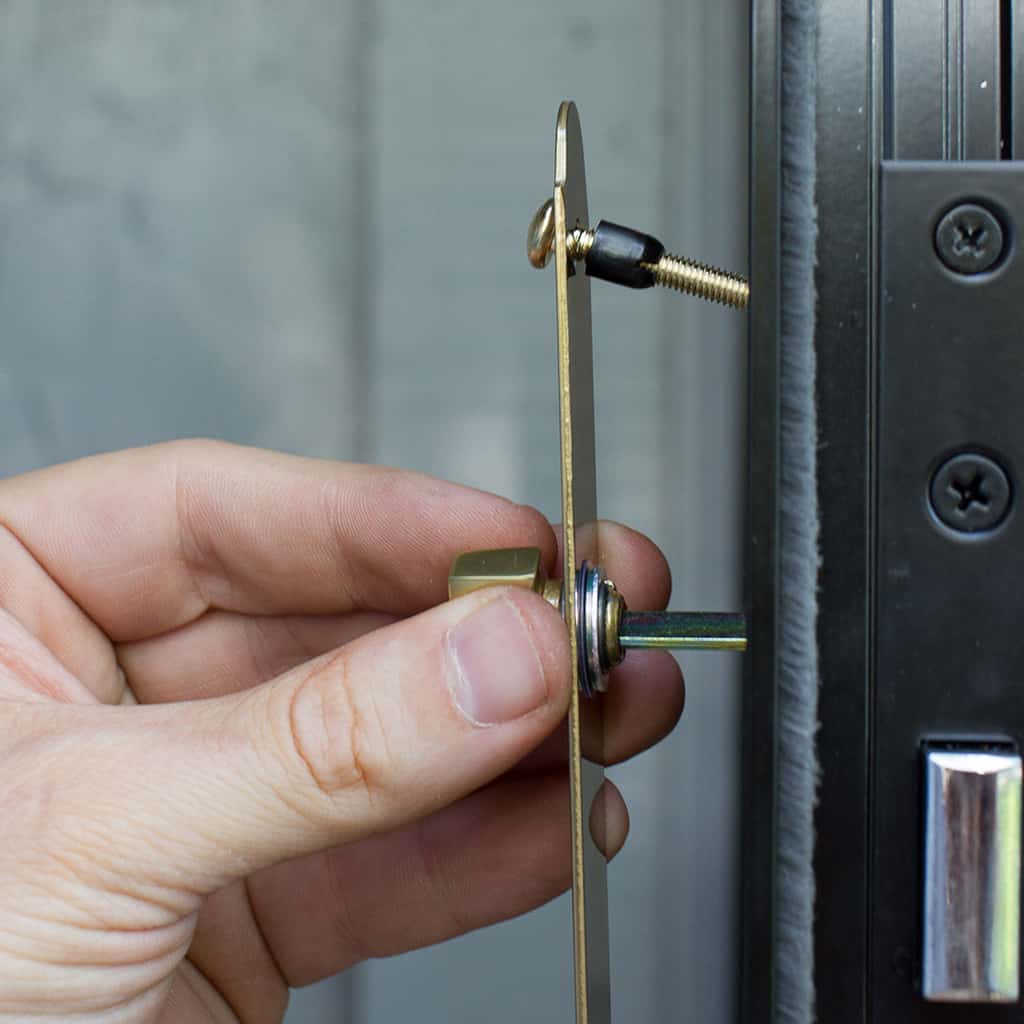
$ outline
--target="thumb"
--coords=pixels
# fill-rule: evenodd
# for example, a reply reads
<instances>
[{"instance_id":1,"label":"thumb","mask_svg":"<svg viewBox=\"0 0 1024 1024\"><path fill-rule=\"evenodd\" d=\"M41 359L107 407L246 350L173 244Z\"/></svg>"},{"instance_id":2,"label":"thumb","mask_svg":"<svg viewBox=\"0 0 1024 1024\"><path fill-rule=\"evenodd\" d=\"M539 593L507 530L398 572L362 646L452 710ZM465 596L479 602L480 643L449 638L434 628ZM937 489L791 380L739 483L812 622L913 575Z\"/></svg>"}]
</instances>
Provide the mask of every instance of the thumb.
<instances>
[{"instance_id":1,"label":"thumb","mask_svg":"<svg viewBox=\"0 0 1024 1024\"><path fill-rule=\"evenodd\" d=\"M102 772L103 812L109 819L120 863L133 850L133 870L152 881L206 893L270 864L399 826L459 799L510 768L554 729L566 712L570 682L567 632L559 615L538 596L515 588L482 591L379 630L248 692L211 700L171 705L117 709L102 718L103 741L93 737L85 749L110 760Z\"/></svg>"}]
</instances>

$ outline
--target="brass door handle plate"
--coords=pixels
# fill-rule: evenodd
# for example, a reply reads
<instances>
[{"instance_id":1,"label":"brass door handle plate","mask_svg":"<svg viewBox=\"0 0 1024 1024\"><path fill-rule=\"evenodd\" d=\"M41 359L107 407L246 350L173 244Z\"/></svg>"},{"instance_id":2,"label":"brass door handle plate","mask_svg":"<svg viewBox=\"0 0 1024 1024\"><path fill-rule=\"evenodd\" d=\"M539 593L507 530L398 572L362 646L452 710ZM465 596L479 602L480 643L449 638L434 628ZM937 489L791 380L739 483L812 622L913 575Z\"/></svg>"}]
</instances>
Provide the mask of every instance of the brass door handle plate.
<instances>
[{"instance_id":1,"label":"brass door handle plate","mask_svg":"<svg viewBox=\"0 0 1024 1024\"><path fill-rule=\"evenodd\" d=\"M603 784L604 713L602 696L612 668L634 647L744 650L747 632L742 615L678 612L630 612L615 586L602 571L597 521L595 418L590 281L594 277L636 289L662 285L741 309L747 306L750 288L744 278L668 254L657 238L603 220L590 229L581 128L575 106L567 101L559 107L555 136L555 169L552 195L535 216L528 231L528 257L534 266L554 265L556 341L563 538L560 580L548 579L538 549L520 549L468 552L455 559L449 579L450 598L489 586L509 585L530 588L558 608L567 626L573 686L568 707L569 782L573 892L572 909L576 1024L611 1024L606 862L602 850L603 816L597 796Z\"/></svg>"}]
</instances>

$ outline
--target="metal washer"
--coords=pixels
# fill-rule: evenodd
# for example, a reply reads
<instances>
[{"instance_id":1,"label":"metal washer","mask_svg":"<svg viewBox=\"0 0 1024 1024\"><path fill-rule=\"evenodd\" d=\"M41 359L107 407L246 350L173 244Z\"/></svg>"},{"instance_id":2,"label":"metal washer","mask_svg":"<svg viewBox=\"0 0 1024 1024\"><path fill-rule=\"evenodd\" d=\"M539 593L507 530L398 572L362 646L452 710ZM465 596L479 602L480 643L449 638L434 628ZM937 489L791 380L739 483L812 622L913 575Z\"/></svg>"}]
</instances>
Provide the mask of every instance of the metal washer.
<instances>
[{"instance_id":1,"label":"metal washer","mask_svg":"<svg viewBox=\"0 0 1024 1024\"><path fill-rule=\"evenodd\" d=\"M606 660L603 654L603 627L608 596L604 574L601 569L584 560L576 574L577 647L578 653L579 681L581 692L588 697L607 689L608 678Z\"/></svg>"}]
</instances>

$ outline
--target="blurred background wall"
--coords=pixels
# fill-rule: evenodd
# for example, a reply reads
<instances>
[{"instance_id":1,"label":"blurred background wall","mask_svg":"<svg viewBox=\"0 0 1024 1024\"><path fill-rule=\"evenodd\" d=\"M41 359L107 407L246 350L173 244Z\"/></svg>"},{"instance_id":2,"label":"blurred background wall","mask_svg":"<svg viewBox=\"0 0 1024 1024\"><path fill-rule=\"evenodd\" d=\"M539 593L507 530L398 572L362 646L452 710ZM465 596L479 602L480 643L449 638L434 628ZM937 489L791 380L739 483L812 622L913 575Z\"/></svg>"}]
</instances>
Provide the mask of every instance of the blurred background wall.
<instances>
[{"instance_id":1,"label":"blurred background wall","mask_svg":"<svg viewBox=\"0 0 1024 1024\"><path fill-rule=\"evenodd\" d=\"M0 0L0 471L6 474L102 450L203 434L312 455L398 464L499 491L556 516L559 494L553 349L553 275L531 270L523 254L528 219L551 186L554 114L563 96L578 100L584 129L592 212L654 233L686 255L746 269L747 0L452 0L410 3L385 0ZM602 514L644 528L662 544L675 568L675 606L725 608L739 605L745 387L743 317L672 294L634 293L597 283L593 292ZM632 807L632 837L610 870L615 1015L620 1021L723 1021L733 1018L737 941L739 701L736 659L705 654L687 659L688 705L683 724L659 749L612 773ZM569 903L564 899L523 919L391 961L374 962L295 995L288 1022L482 1021L571 1020Z\"/></svg>"}]
</instances>

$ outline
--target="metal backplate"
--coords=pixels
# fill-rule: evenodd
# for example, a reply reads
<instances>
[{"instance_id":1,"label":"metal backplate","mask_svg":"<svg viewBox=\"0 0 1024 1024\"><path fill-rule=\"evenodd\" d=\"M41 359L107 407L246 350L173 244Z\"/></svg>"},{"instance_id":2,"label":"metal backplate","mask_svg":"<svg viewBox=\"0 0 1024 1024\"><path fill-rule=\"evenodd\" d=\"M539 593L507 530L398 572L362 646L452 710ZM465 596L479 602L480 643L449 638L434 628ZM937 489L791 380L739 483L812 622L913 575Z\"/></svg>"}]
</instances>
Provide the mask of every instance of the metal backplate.
<instances>
[{"instance_id":1,"label":"metal backplate","mask_svg":"<svg viewBox=\"0 0 1024 1024\"><path fill-rule=\"evenodd\" d=\"M869 1020L919 1024L974 1019L992 1023L1024 1020L1020 1006L992 1006L960 1013L921 998L922 838L921 743L937 738L981 747L996 739L1024 745L1024 647L1021 643L1021 566L1024 555L1024 518L1015 507L988 533L955 532L935 516L929 488L936 470L953 452L981 451L1003 466L1019 502L1024 456L1024 418L1020 413L1024 366L1021 355L1021 297L1024 292L1024 260L1013 241L995 271L971 277L952 273L940 261L933 241L937 224L948 210L967 199L998 211L1012 240L1024 222L1024 175L1016 162L994 163L883 163L881 177L877 491L876 656L872 714L870 913Z\"/></svg>"},{"instance_id":2,"label":"metal backplate","mask_svg":"<svg viewBox=\"0 0 1024 1024\"><path fill-rule=\"evenodd\" d=\"M556 288L563 531L563 579L572 582L583 559L599 565L597 519L593 369L590 289L587 275L574 272L567 253L567 232L588 225L587 197L581 129L575 105L566 101L559 109L556 132L554 193ZM580 696L575 586L564 586L564 613L571 644L573 682L569 719L573 879L573 921L576 1015L577 1024L609 1024L610 1012L606 860L594 837L604 840L605 826L602 806L594 800L603 783L604 718L601 695L585 698Z\"/></svg>"}]
</instances>

